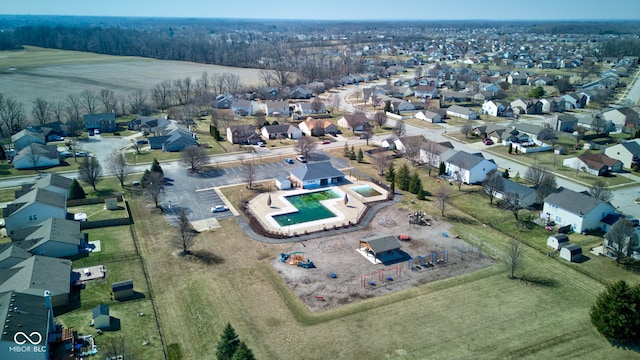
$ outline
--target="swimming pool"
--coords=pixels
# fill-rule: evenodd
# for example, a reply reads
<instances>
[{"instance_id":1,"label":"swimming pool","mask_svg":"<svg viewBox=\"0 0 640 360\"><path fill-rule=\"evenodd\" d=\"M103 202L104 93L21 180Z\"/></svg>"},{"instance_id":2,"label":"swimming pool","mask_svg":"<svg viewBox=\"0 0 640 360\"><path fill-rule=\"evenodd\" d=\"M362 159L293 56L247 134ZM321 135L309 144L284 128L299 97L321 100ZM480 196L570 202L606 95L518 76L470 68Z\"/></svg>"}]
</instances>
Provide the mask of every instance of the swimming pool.
<instances>
[{"instance_id":1,"label":"swimming pool","mask_svg":"<svg viewBox=\"0 0 640 360\"><path fill-rule=\"evenodd\" d=\"M282 227L314 221L336 217L336 215L320 203L320 201L339 198L341 196L331 189L309 193L296 195L286 196L285 199L295 207L299 211L290 213L275 215L271 217Z\"/></svg>"},{"instance_id":2,"label":"swimming pool","mask_svg":"<svg viewBox=\"0 0 640 360\"><path fill-rule=\"evenodd\" d=\"M381 193L374 189L369 185L360 185L362 186L353 187L350 189L361 195L364 197L372 197L380 195L382 195Z\"/></svg>"}]
</instances>

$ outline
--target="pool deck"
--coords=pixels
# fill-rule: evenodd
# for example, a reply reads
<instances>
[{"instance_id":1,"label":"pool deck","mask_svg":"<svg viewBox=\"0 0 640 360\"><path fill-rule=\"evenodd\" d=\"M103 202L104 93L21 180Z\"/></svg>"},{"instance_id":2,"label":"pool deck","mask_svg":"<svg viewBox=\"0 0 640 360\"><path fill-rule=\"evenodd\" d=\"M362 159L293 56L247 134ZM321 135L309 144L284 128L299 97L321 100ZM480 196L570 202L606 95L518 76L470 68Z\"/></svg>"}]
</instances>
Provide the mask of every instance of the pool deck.
<instances>
[{"instance_id":1,"label":"pool deck","mask_svg":"<svg viewBox=\"0 0 640 360\"><path fill-rule=\"evenodd\" d=\"M387 199L387 191L372 183L365 181L359 181L355 179L350 179L351 183L335 186L310 189L304 189L296 188L288 190L281 190L264 193L258 195L248 202L248 207L265 229L288 236L293 236L336 228L340 228L346 225L358 223L365 212L367 203ZM332 211L336 216L331 218L284 226L280 226L271 216L297 211L284 197L311 192L332 189L339 194L338 198L320 201L323 205ZM364 185L369 185L381 194L373 197L365 197L350 189ZM344 196L346 192L348 201L345 205ZM269 196L271 197L271 204L267 205Z\"/></svg>"}]
</instances>

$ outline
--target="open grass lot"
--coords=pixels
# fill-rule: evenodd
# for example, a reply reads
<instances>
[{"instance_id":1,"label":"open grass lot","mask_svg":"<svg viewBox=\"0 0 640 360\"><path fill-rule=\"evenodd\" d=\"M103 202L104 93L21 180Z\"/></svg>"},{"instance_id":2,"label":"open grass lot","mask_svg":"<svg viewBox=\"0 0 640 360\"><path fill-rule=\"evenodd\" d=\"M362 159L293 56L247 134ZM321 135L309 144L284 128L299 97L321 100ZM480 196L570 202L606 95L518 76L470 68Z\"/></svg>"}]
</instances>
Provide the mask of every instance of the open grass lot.
<instances>
[{"instance_id":1,"label":"open grass lot","mask_svg":"<svg viewBox=\"0 0 640 360\"><path fill-rule=\"evenodd\" d=\"M24 50L0 52L0 93L8 94L24 104L26 112L30 113L31 101L39 97L55 102L64 100L68 94L79 93L86 89L94 90L109 89L117 93L122 93L138 89L149 90L160 81L182 79L187 77L198 78L206 71L210 75L218 73L230 72L239 75L241 83L249 85L258 83L258 70L199 64L175 61L163 61L138 57L125 57L30 47L26 46Z\"/></svg>"},{"instance_id":2,"label":"open grass lot","mask_svg":"<svg viewBox=\"0 0 640 360\"><path fill-rule=\"evenodd\" d=\"M93 204L89 205L76 206L67 208L68 212L76 214L79 213L87 213L87 221L94 221L110 219L119 218L123 218L127 217L122 202L118 204L120 209L111 210L107 210L104 203Z\"/></svg>"}]
</instances>

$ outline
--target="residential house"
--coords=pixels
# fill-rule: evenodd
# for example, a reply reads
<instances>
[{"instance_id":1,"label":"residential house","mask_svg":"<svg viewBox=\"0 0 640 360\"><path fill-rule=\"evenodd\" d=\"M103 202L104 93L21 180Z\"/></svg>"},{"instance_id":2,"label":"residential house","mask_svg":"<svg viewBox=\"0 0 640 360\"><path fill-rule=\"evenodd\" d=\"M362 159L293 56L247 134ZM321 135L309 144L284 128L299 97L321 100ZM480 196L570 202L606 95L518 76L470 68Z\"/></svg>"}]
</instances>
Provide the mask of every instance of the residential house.
<instances>
[{"instance_id":1,"label":"residential house","mask_svg":"<svg viewBox=\"0 0 640 360\"><path fill-rule=\"evenodd\" d=\"M546 119L545 119L547 123L552 129L556 131L567 132L571 132L575 131L578 125L578 118L570 114L556 114Z\"/></svg>"},{"instance_id":2,"label":"residential house","mask_svg":"<svg viewBox=\"0 0 640 360\"><path fill-rule=\"evenodd\" d=\"M263 138L271 140L276 139L297 139L302 136L301 130L294 124L280 124L278 125L269 125L261 127L261 133Z\"/></svg>"},{"instance_id":3,"label":"residential house","mask_svg":"<svg viewBox=\"0 0 640 360\"><path fill-rule=\"evenodd\" d=\"M428 110L419 110L415 115L416 118L420 120L426 121L432 123L439 123L443 122L442 117L439 113L434 111Z\"/></svg>"},{"instance_id":4,"label":"residential house","mask_svg":"<svg viewBox=\"0 0 640 360\"><path fill-rule=\"evenodd\" d=\"M87 234L80 232L80 222L57 218L49 218L24 232L17 230L15 232L18 236L12 236L13 243L34 255L43 255L56 258L73 256L87 251ZM29 233L23 237L24 233Z\"/></svg>"},{"instance_id":5,"label":"residential house","mask_svg":"<svg viewBox=\"0 0 640 360\"><path fill-rule=\"evenodd\" d=\"M332 166L330 161L325 161L323 162L307 163L290 171L290 177L292 186L306 189L316 187L327 186L344 182L346 176L342 172L336 169Z\"/></svg>"},{"instance_id":6,"label":"residential house","mask_svg":"<svg viewBox=\"0 0 640 360\"><path fill-rule=\"evenodd\" d=\"M508 117L513 116L513 112L509 103L505 101L499 100L490 100L484 102L482 106L482 113L487 114L492 116L503 117Z\"/></svg>"},{"instance_id":7,"label":"residential house","mask_svg":"<svg viewBox=\"0 0 640 360\"><path fill-rule=\"evenodd\" d=\"M508 179L504 179L502 183L503 185L501 190L497 191L495 197L501 200L505 198L509 194L514 194L518 197L519 203L521 207L526 208L533 206L537 201L537 197L536 190L534 189Z\"/></svg>"},{"instance_id":8,"label":"residential house","mask_svg":"<svg viewBox=\"0 0 640 360\"><path fill-rule=\"evenodd\" d=\"M606 176L613 172L622 172L622 161L614 159L604 154L585 154L572 158L568 158L563 161L563 166L585 172L595 176Z\"/></svg>"},{"instance_id":9,"label":"residential house","mask_svg":"<svg viewBox=\"0 0 640 360\"><path fill-rule=\"evenodd\" d=\"M620 160L622 163L624 168L630 169L634 163L637 164L640 160L640 140L636 139L608 147L604 150L604 154L614 159Z\"/></svg>"},{"instance_id":10,"label":"residential house","mask_svg":"<svg viewBox=\"0 0 640 360\"><path fill-rule=\"evenodd\" d=\"M553 220L558 226L570 226L573 231L581 233L592 230L601 229L603 226L602 221L607 215L615 213L615 208L610 204L594 198L584 193L577 192L561 187L545 198L541 216L546 219Z\"/></svg>"},{"instance_id":11,"label":"residential house","mask_svg":"<svg viewBox=\"0 0 640 360\"><path fill-rule=\"evenodd\" d=\"M400 99L412 96L414 95L414 91L411 87L407 86L397 86L392 89L391 95L395 97Z\"/></svg>"},{"instance_id":12,"label":"residential house","mask_svg":"<svg viewBox=\"0 0 640 360\"><path fill-rule=\"evenodd\" d=\"M167 119L154 117L144 116L139 116L133 120L128 123L128 129L140 131L144 135L148 135L152 134L157 136L165 134L165 129L171 125L172 121Z\"/></svg>"},{"instance_id":13,"label":"residential house","mask_svg":"<svg viewBox=\"0 0 640 360\"><path fill-rule=\"evenodd\" d=\"M528 79L527 75L521 74L509 74L507 77L507 81L509 84L516 85L527 85L528 81Z\"/></svg>"},{"instance_id":14,"label":"residential house","mask_svg":"<svg viewBox=\"0 0 640 360\"><path fill-rule=\"evenodd\" d=\"M451 105L447 110L447 116L452 117L457 117L469 120L474 120L478 118L478 116L476 112L472 109L465 107L457 105Z\"/></svg>"},{"instance_id":15,"label":"residential house","mask_svg":"<svg viewBox=\"0 0 640 360\"><path fill-rule=\"evenodd\" d=\"M229 126L226 131L227 141L233 144L250 144L254 145L262 140L260 136L256 131L256 128L252 125L236 125L232 126Z\"/></svg>"},{"instance_id":16,"label":"residential house","mask_svg":"<svg viewBox=\"0 0 640 360\"><path fill-rule=\"evenodd\" d=\"M10 291L38 296L42 299L47 290L49 293L52 307L64 306L69 304L69 296L71 288L71 278L72 272L70 260L33 255L8 268L0 269L0 293Z\"/></svg>"},{"instance_id":17,"label":"residential house","mask_svg":"<svg viewBox=\"0 0 640 360\"><path fill-rule=\"evenodd\" d=\"M472 129L471 132L472 134L481 138L487 138L491 139L494 143L498 143L502 142L504 135L507 130L504 126L493 123L489 123L487 124L478 126Z\"/></svg>"},{"instance_id":18,"label":"residential house","mask_svg":"<svg viewBox=\"0 0 640 360\"><path fill-rule=\"evenodd\" d=\"M543 103L536 99L532 99L520 98L511 102L510 104L513 110L514 114L541 114L542 112Z\"/></svg>"},{"instance_id":19,"label":"residential house","mask_svg":"<svg viewBox=\"0 0 640 360\"><path fill-rule=\"evenodd\" d=\"M36 188L7 204L3 211L3 216L5 220L5 225L7 233L10 237L15 230L24 227L32 226L52 217L65 219L67 214L66 200L66 196L55 192Z\"/></svg>"},{"instance_id":20,"label":"residential house","mask_svg":"<svg viewBox=\"0 0 640 360\"><path fill-rule=\"evenodd\" d=\"M568 109L577 109L575 108L581 109L585 107L587 103L587 97L583 94L578 93L574 92L569 92L560 96L565 100L565 108Z\"/></svg>"},{"instance_id":21,"label":"residential house","mask_svg":"<svg viewBox=\"0 0 640 360\"><path fill-rule=\"evenodd\" d=\"M326 134L330 134L334 135L338 133L338 126L328 119L316 119L309 117L305 121L300 122L298 126L302 133L308 136L322 136Z\"/></svg>"},{"instance_id":22,"label":"residential house","mask_svg":"<svg viewBox=\"0 0 640 360\"><path fill-rule=\"evenodd\" d=\"M222 94L217 96L215 100L211 105L213 108L218 109L230 109L232 104L235 100L236 101L235 97L231 94L227 93L228 94Z\"/></svg>"},{"instance_id":23,"label":"residential house","mask_svg":"<svg viewBox=\"0 0 640 360\"><path fill-rule=\"evenodd\" d=\"M486 177L488 173L497 169L497 166L493 160L487 160L480 153L476 154L471 154L464 151L459 151L454 155L452 156L445 162L447 175L452 178L467 184L474 184L481 183Z\"/></svg>"},{"instance_id":24,"label":"residential house","mask_svg":"<svg viewBox=\"0 0 640 360\"><path fill-rule=\"evenodd\" d=\"M633 107L623 107L619 108L615 108L606 110L601 113L602 116L605 120L610 121L614 124L617 130L622 131L627 128L631 128L630 124L634 125L638 123L640 115L640 109Z\"/></svg>"},{"instance_id":25,"label":"residential house","mask_svg":"<svg viewBox=\"0 0 640 360\"><path fill-rule=\"evenodd\" d=\"M458 152L453 149L453 145L449 142L441 142L439 143L429 139L425 139L421 144L420 151L420 161L426 164L428 164L435 168L439 167L441 163L445 163L450 158Z\"/></svg>"},{"instance_id":26,"label":"residential house","mask_svg":"<svg viewBox=\"0 0 640 360\"><path fill-rule=\"evenodd\" d=\"M294 104L294 111L302 116L306 117L312 114L322 114L326 112L325 106L322 101L316 101L314 102L300 102Z\"/></svg>"},{"instance_id":27,"label":"residential house","mask_svg":"<svg viewBox=\"0 0 640 360\"><path fill-rule=\"evenodd\" d=\"M539 99L542 104L542 113L564 112L566 108L565 102L564 98L559 96L555 97Z\"/></svg>"},{"instance_id":28,"label":"residential house","mask_svg":"<svg viewBox=\"0 0 640 360\"><path fill-rule=\"evenodd\" d=\"M18 152L32 144L39 144L46 145L45 137L44 133L40 131L34 131L34 129L24 129L11 136L11 141L15 150Z\"/></svg>"},{"instance_id":29,"label":"residential house","mask_svg":"<svg viewBox=\"0 0 640 360\"><path fill-rule=\"evenodd\" d=\"M438 90L434 83L430 85L419 85L415 88L414 95L416 97L425 99L434 99L438 97Z\"/></svg>"},{"instance_id":30,"label":"residential house","mask_svg":"<svg viewBox=\"0 0 640 360\"><path fill-rule=\"evenodd\" d=\"M33 255L20 247L12 243L4 243L0 245L0 269L5 269L10 268L28 258Z\"/></svg>"},{"instance_id":31,"label":"residential house","mask_svg":"<svg viewBox=\"0 0 640 360\"><path fill-rule=\"evenodd\" d=\"M198 146L199 144L194 133L181 129L176 129L167 135L150 137L149 140L150 149L155 150L161 149L162 151L169 152L178 152L189 146Z\"/></svg>"},{"instance_id":32,"label":"residential house","mask_svg":"<svg viewBox=\"0 0 640 360\"><path fill-rule=\"evenodd\" d=\"M612 235L609 230L603 237L603 245L608 255L615 257L619 249L626 256L631 256L634 260L640 261L640 245L638 239L640 236L640 229L636 226L634 229L635 234L621 241L615 241L611 239ZM615 221L625 220L620 218Z\"/></svg>"},{"instance_id":33,"label":"residential house","mask_svg":"<svg viewBox=\"0 0 640 360\"><path fill-rule=\"evenodd\" d=\"M311 99L312 95L313 95L313 91L303 86L296 86L296 87L292 89L289 93L289 98L292 99Z\"/></svg>"},{"instance_id":34,"label":"residential house","mask_svg":"<svg viewBox=\"0 0 640 360\"><path fill-rule=\"evenodd\" d=\"M407 111L416 110L416 108L415 104L409 101L404 100L400 99L393 99L391 102L391 111L398 113L400 112Z\"/></svg>"},{"instance_id":35,"label":"residential house","mask_svg":"<svg viewBox=\"0 0 640 360\"><path fill-rule=\"evenodd\" d=\"M270 116L274 116L281 115L287 116L291 115L291 111L290 106L288 101L265 101L266 109L266 115Z\"/></svg>"},{"instance_id":36,"label":"residential house","mask_svg":"<svg viewBox=\"0 0 640 360\"><path fill-rule=\"evenodd\" d=\"M231 110L232 110L234 115L241 116L251 116L255 114L254 109L254 102L249 100L239 99L232 102L230 106Z\"/></svg>"},{"instance_id":37,"label":"residential house","mask_svg":"<svg viewBox=\"0 0 640 360\"><path fill-rule=\"evenodd\" d=\"M443 99L446 101L461 102L470 101L471 99L472 94L468 93L469 92L449 91L443 91L442 96L443 94Z\"/></svg>"},{"instance_id":38,"label":"residential house","mask_svg":"<svg viewBox=\"0 0 640 360\"><path fill-rule=\"evenodd\" d=\"M98 130L101 132L115 132L117 127L115 117L115 113L109 112L110 113L92 114L87 114L83 115L84 126L85 130Z\"/></svg>"},{"instance_id":39,"label":"residential house","mask_svg":"<svg viewBox=\"0 0 640 360\"><path fill-rule=\"evenodd\" d=\"M71 185L73 180L64 176L60 175L56 173L49 173L44 176L38 179L33 183L22 184L20 190L15 191L15 198L18 198L23 195L34 189L39 188L58 193L63 195L68 196Z\"/></svg>"},{"instance_id":40,"label":"residential house","mask_svg":"<svg viewBox=\"0 0 640 360\"><path fill-rule=\"evenodd\" d=\"M540 76L532 79L531 78L530 85L535 86L549 86L553 85L554 81L554 79L548 76Z\"/></svg>"},{"instance_id":41,"label":"residential house","mask_svg":"<svg viewBox=\"0 0 640 360\"><path fill-rule=\"evenodd\" d=\"M13 159L12 164L14 168L19 170L24 169L33 169L60 166L60 156L55 145L43 145L39 143L34 143L22 149Z\"/></svg>"}]
</instances>

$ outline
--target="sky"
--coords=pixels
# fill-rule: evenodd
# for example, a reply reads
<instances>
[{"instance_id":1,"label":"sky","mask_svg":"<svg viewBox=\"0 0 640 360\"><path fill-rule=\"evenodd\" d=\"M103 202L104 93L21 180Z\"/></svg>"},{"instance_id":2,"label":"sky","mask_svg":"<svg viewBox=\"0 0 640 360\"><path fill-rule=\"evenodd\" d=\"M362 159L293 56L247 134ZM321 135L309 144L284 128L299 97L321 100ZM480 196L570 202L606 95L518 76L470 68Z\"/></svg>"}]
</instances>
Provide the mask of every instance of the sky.
<instances>
[{"instance_id":1,"label":"sky","mask_svg":"<svg viewBox=\"0 0 640 360\"><path fill-rule=\"evenodd\" d=\"M0 14L9 15L59 15L104 16L162 17L230 18L328 20L543 20L640 20L640 0L584 0L576 1L540 0L529 1L515 0L419 0L407 1L371 0L235 0L56 0L0 0Z\"/></svg>"}]
</instances>

